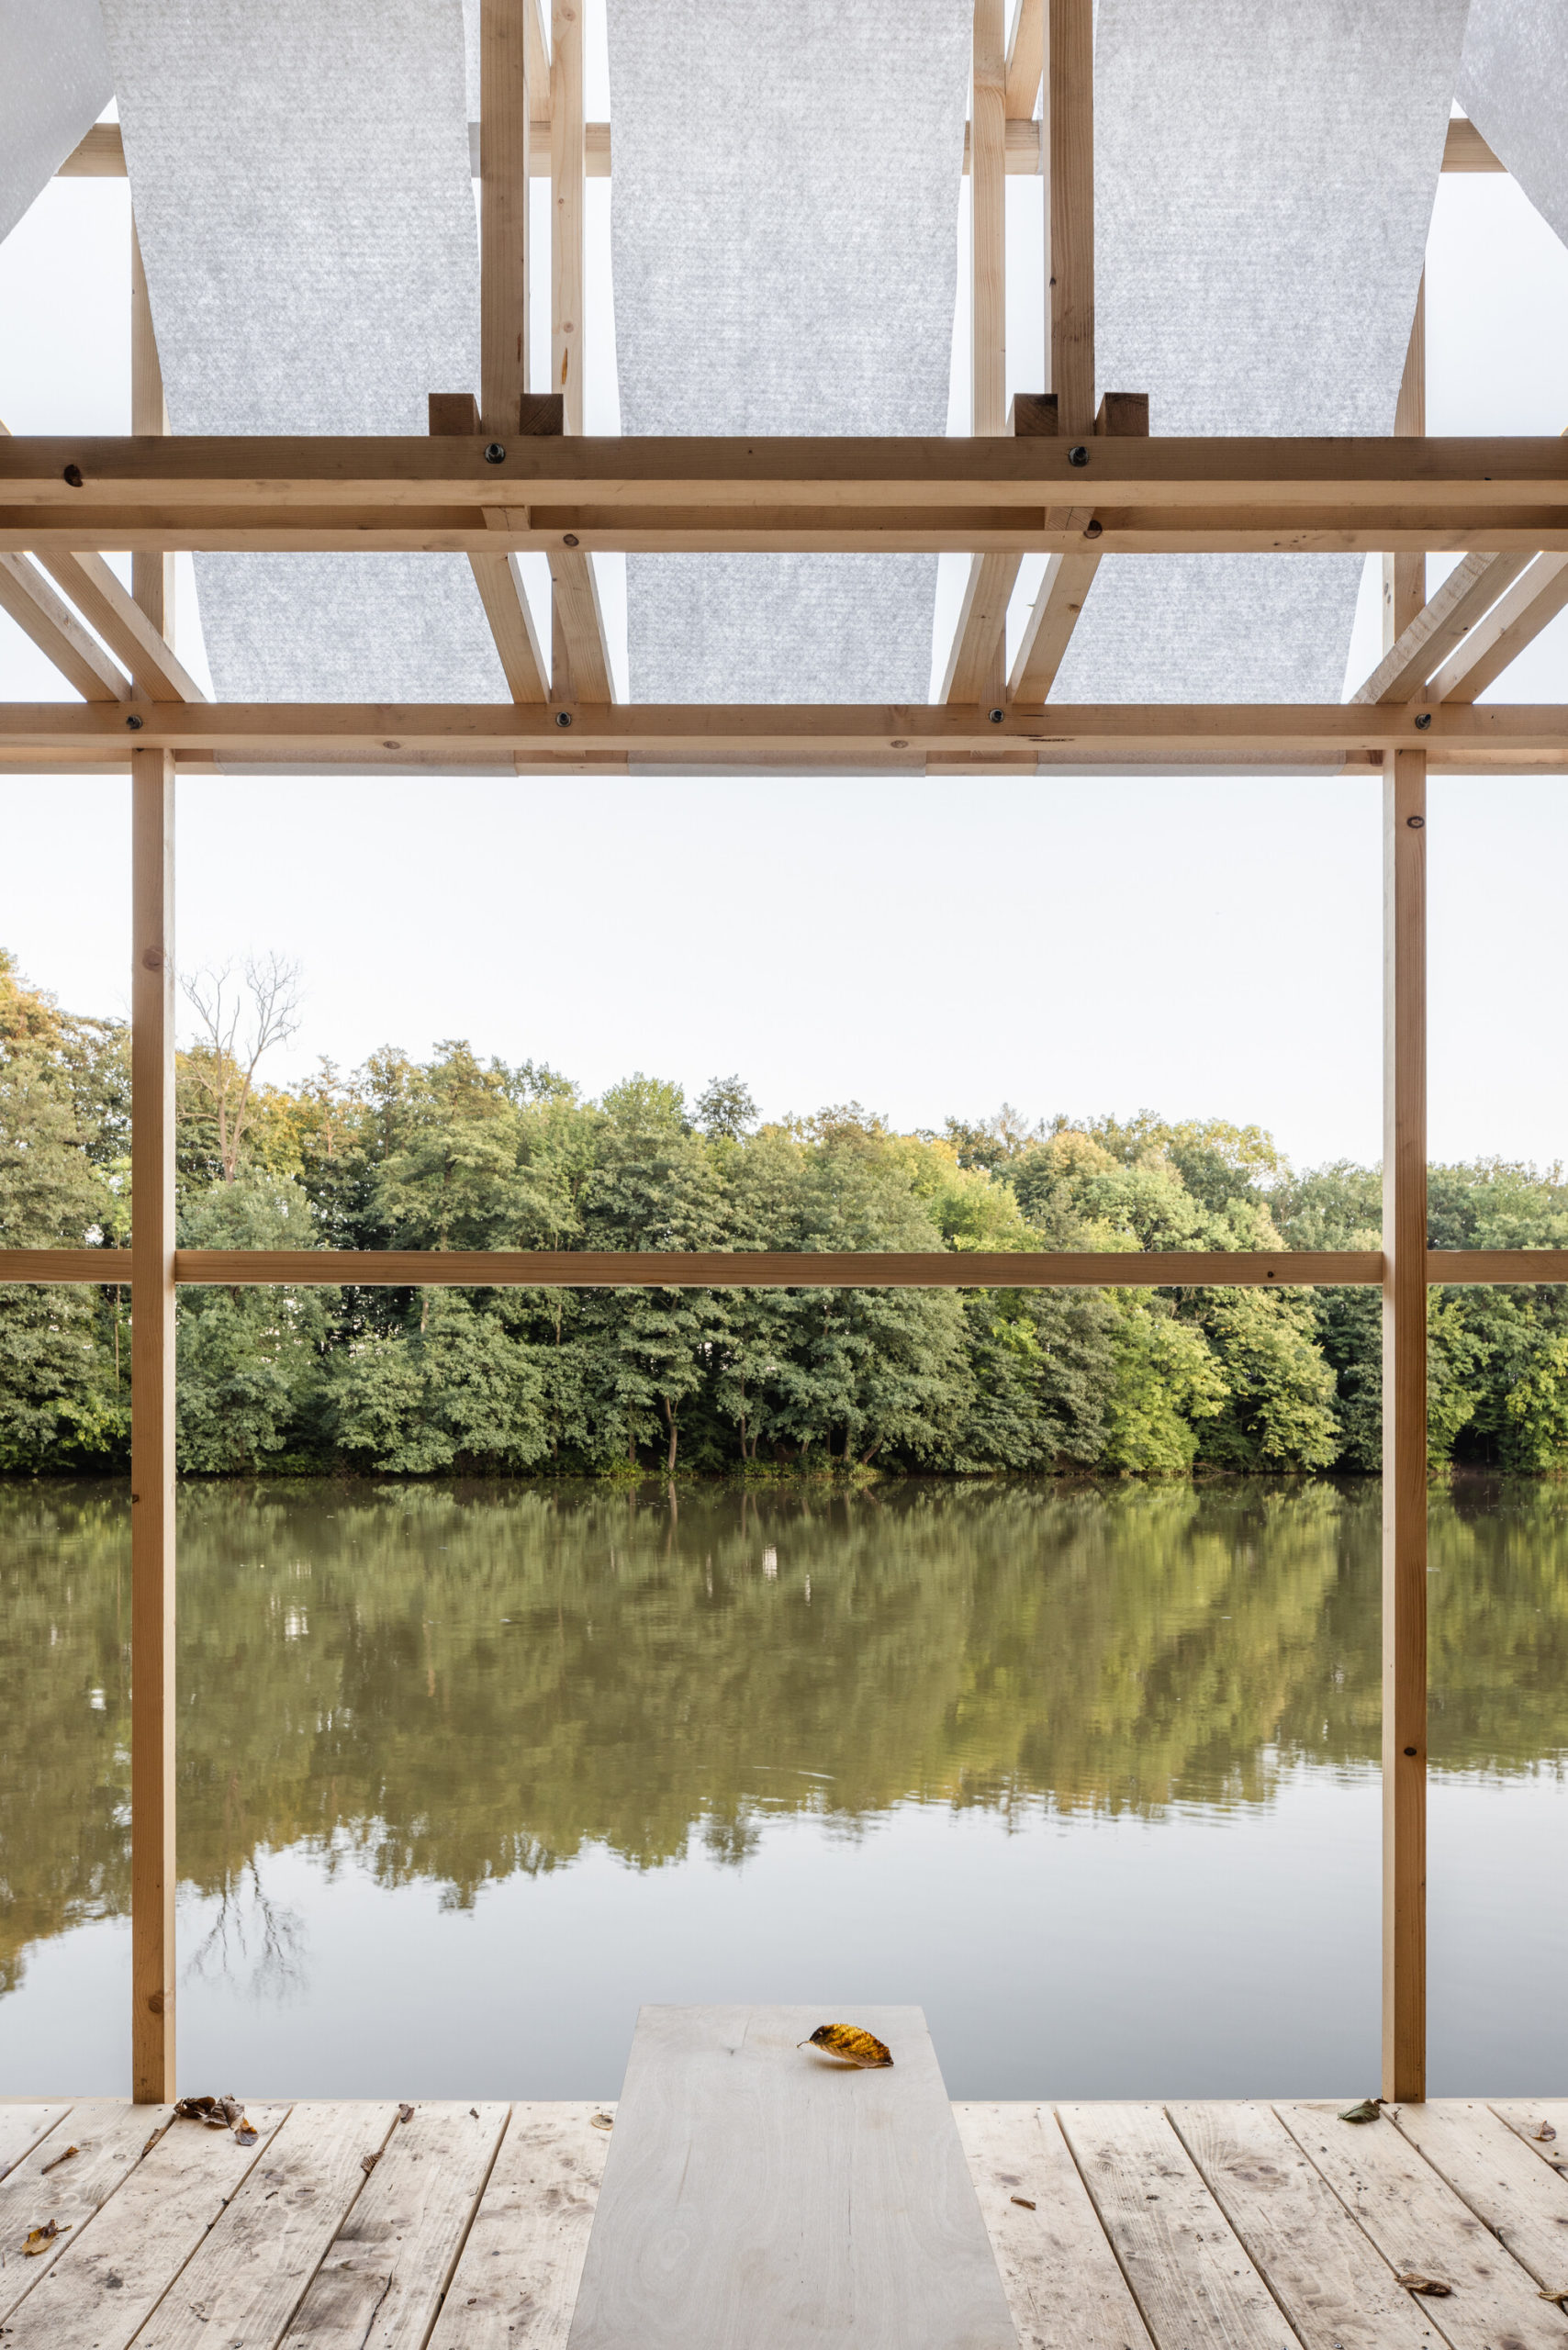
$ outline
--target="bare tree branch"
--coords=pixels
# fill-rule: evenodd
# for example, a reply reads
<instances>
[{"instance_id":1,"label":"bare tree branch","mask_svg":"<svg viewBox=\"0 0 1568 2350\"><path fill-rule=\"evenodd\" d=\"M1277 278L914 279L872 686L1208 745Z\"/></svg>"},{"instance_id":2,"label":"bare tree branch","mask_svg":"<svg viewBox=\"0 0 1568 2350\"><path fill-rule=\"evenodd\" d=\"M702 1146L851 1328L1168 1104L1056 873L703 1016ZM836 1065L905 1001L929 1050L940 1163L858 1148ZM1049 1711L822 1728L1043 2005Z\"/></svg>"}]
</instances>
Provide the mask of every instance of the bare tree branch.
<instances>
[{"instance_id":1,"label":"bare tree branch","mask_svg":"<svg viewBox=\"0 0 1568 2350\"><path fill-rule=\"evenodd\" d=\"M238 1170L241 1140L249 1119L257 1069L265 1054L296 1035L300 1024L300 964L272 951L263 957L247 957L241 978L234 980L231 965L196 973L181 984L196 1019L196 1043L190 1061L193 1074L213 1102L218 1130L218 1158L224 1182L233 1182Z\"/></svg>"}]
</instances>

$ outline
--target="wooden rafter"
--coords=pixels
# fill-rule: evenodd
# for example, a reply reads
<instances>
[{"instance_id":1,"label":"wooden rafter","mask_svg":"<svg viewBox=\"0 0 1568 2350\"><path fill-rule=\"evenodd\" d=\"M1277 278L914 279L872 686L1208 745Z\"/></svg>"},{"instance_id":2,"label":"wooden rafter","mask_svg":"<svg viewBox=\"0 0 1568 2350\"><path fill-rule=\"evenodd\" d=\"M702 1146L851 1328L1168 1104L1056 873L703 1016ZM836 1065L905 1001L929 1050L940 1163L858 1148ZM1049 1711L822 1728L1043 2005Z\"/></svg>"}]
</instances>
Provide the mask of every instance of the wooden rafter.
<instances>
[{"instance_id":1,"label":"wooden rafter","mask_svg":"<svg viewBox=\"0 0 1568 2350\"><path fill-rule=\"evenodd\" d=\"M1002 41L1002 0L973 0L970 142L974 162L971 187L971 432L978 436L1002 434L1007 427L1005 384L1005 219L1004 154L1007 62ZM943 685L943 700L995 706L1002 698L1002 649L1007 609L1021 560L1014 554L973 554Z\"/></svg>"},{"instance_id":2,"label":"wooden rafter","mask_svg":"<svg viewBox=\"0 0 1568 2350\"><path fill-rule=\"evenodd\" d=\"M1427 680L1465 638L1533 558L1523 551L1503 554L1473 553L1463 557L1424 606L1403 629L1380 663L1351 699L1357 703L1408 700L1419 694Z\"/></svg>"},{"instance_id":3,"label":"wooden rafter","mask_svg":"<svg viewBox=\"0 0 1568 2350\"><path fill-rule=\"evenodd\" d=\"M0 554L0 604L71 686L88 701L115 703L129 698L131 683L92 633L43 577L28 554Z\"/></svg>"},{"instance_id":4,"label":"wooden rafter","mask_svg":"<svg viewBox=\"0 0 1568 2350\"><path fill-rule=\"evenodd\" d=\"M1541 554L1529 565L1430 677L1424 690L1431 703L1473 701L1504 672L1568 604L1568 554Z\"/></svg>"},{"instance_id":5,"label":"wooden rafter","mask_svg":"<svg viewBox=\"0 0 1568 2350\"><path fill-rule=\"evenodd\" d=\"M1009 120L1030 121L1041 86L1044 61L1045 0L1015 0L1007 48L1005 89L1006 113Z\"/></svg>"}]
</instances>

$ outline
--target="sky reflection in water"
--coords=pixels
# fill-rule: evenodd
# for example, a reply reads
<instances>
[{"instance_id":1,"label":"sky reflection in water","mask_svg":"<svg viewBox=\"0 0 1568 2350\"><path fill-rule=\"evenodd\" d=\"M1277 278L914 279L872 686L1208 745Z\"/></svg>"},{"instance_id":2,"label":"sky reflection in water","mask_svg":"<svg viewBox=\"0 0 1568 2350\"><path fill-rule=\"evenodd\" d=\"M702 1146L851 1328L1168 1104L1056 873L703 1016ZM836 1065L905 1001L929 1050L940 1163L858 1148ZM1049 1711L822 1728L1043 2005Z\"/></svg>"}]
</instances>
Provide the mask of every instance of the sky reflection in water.
<instances>
[{"instance_id":1,"label":"sky reflection in water","mask_svg":"<svg viewBox=\"0 0 1568 2350\"><path fill-rule=\"evenodd\" d=\"M955 2095L1338 2094L1376 2079L1378 1494L1365 1485L1075 1488L907 1483L857 1495L658 1489L190 1488L180 1502L181 2086L317 2095L612 2094L641 1999L912 1999L924 2004ZM1568 2076L1568 2032L1556 1986L1568 1918L1562 1833L1568 1823L1568 1493L1522 1484L1433 1496L1433 2087L1544 2092ZM0 2092L117 2090L126 2086L129 1568L124 1491L110 1485L0 1490Z\"/></svg>"}]
</instances>

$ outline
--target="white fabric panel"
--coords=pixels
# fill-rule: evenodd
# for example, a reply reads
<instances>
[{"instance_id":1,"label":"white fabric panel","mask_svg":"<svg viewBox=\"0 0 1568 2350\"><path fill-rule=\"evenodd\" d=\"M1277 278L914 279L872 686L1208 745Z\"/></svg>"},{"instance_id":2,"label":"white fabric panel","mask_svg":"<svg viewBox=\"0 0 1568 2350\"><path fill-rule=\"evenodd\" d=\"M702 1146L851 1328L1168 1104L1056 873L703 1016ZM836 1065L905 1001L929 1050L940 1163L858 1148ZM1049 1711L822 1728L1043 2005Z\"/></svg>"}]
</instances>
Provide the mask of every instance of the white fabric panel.
<instances>
[{"instance_id":1,"label":"white fabric panel","mask_svg":"<svg viewBox=\"0 0 1568 2350\"><path fill-rule=\"evenodd\" d=\"M463 12L459 0L104 0L129 174L174 431L198 433L425 433L429 391L478 390L478 261L468 145ZM210 554L196 558L202 623L216 689L222 699L505 700L508 691L466 561L446 556Z\"/></svg>"},{"instance_id":2,"label":"white fabric panel","mask_svg":"<svg viewBox=\"0 0 1568 2350\"><path fill-rule=\"evenodd\" d=\"M622 429L629 433L935 433L946 431L971 12L965 0L609 0L614 295ZM919 700L928 698L935 577L934 556L632 555L627 562L631 697L655 701Z\"/></svg>"},{"instance_id":3,"label":"white fabric panel","mask_svg":"<svg viewBox=\"0 0 1568 2350\"><path fill-rule=\"evenodd\" d=\"M1483 136L1559 238L1568 241L1568 140L1563 124L1568 105L1568 10L1560 0L1473 0L1459 79L1459 101Z\"/></svg>"},{"instance_id":4,"label":"white fabric panel","mask_svg":"<svg viewBox=\"0 0 1568 2350\"><path fill-rule=\"evenodd\" d=\"M9 232L106 106L114 92L97 0L0 0L0 240Z\"/></svg>"},{"instance_id":5,"label":"white fabric panel","mask_svg":"<svg viewBox=\"0 0 1568 2350\"><path fill-rule=\"evenodd\" d=\"M1155 434L1382 434L1392 431L1463 33L1467 0L1295 0L1284 10L1233 0L1173 10L1169 0L1099 0L1096 51L1097 373L1102 388L1149 392ZM1052 695L1058 701L1339 700L1363 560L1361 556L1112 556L1102 565Z\"/></svg>"}]
</instances>

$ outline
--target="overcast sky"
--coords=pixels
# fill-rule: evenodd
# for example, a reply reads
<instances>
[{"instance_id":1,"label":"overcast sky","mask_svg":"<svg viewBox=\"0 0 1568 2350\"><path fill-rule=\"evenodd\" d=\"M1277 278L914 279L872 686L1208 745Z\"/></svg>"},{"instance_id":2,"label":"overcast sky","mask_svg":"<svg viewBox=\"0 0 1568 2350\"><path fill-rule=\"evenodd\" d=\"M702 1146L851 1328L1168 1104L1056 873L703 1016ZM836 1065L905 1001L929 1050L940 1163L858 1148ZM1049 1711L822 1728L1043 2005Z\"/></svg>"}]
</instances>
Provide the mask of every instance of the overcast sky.
<instances>
[{"instance_id":1,"label":"overcast sky","mask_svg":"<svg viewBox=\"0 0 1568 2350\"><path fill-rule=\"evenodd\" d=\"M961 780L188 780L179 792L178 952L186 969L273 947L301 959L307 1018L278 1077L328 1054L347 1068L388 1040L418 1054L455 1035L487 1054L547 1059L594 1092L636 1068L697 1090L714 1073L741 1072L768 1115L856 1097L904 1128L986 1114L1006 1098L1028 1115L1137 1111L1262 1122L1299 1165L1380 1152L1379 787L1374 781ZM1432 1156L1568 1158L1568 1089L1560 1045L1568 779L1440 781L1430 786ZM1510 182L1483 175L1443 178L1428 252L1428 427L1435 432L1556 432L1568 423L1568 255ZM128 196L124 181L57 181L0 250L0 416L14 431L129 429ZM0 942L73 1009L123 1011L128 997L128 783L0 778ZM1040 183L1009 181L1009 386L1041 381ZM606 182L590 182L589 430L615 429ZM1488 699L1568 701L1568 615ZM0 614L0 696L69 699L56 674ZM1350 684L1377 658L1375 599L1364 591ZM188 563L182 563L180 651L202 677ZM956 337L954 428L965 429L967 354ZM624 622L613 563L600 573L612 631Z\"/></svg>"}]
</instances>

